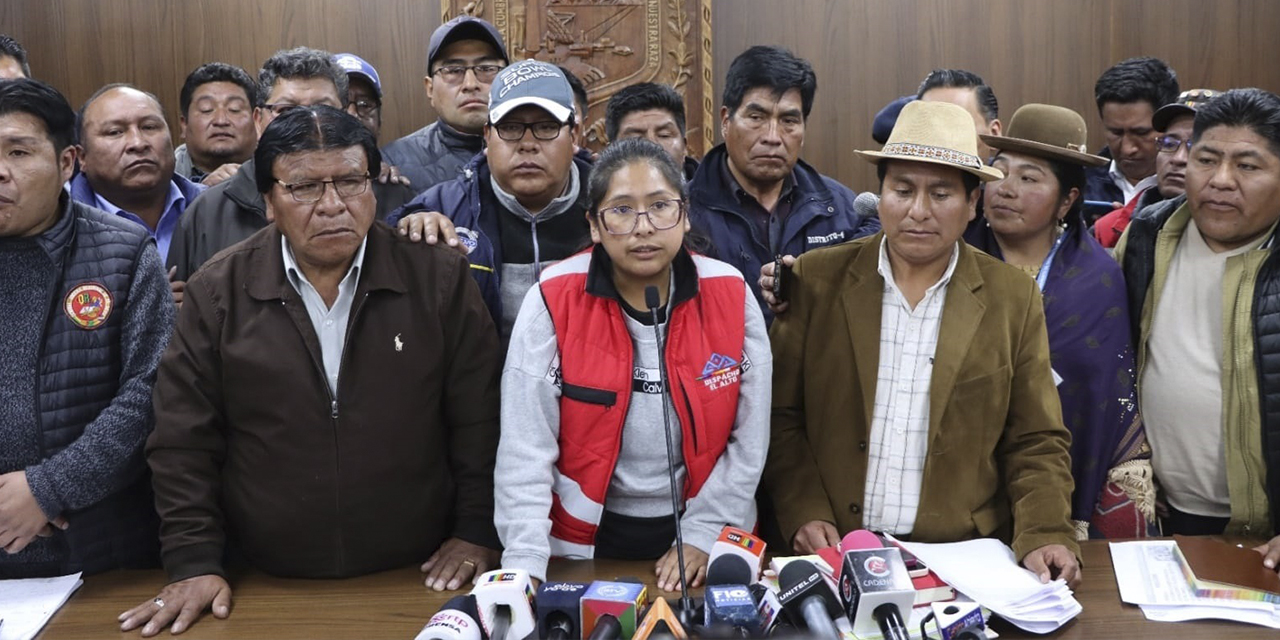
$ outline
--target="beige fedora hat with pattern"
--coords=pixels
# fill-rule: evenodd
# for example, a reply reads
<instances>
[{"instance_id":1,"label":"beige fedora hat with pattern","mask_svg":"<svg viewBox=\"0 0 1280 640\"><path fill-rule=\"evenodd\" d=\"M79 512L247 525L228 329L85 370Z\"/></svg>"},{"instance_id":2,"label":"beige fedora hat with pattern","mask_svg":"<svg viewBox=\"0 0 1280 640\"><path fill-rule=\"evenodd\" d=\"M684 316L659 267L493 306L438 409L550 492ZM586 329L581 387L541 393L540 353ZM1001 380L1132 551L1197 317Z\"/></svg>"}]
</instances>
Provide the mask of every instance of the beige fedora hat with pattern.
<instances>
[{"instance_id":1,"label":"beige fedora hat with pattern","mask_svg":"<svg viewBox=\"0 0 1280 640\"><path fill-rule=\"evenodd\" d=\"M953 167L972 174L984 182L1002 179L1004 173L983 163L977 151L978 138L972 116L964 108L948 103L915 100L904 106L886 144L880 151L855 150L854 154L876 165L883 160L899 160L929 163Z\"/></svg>"}]
</instances>

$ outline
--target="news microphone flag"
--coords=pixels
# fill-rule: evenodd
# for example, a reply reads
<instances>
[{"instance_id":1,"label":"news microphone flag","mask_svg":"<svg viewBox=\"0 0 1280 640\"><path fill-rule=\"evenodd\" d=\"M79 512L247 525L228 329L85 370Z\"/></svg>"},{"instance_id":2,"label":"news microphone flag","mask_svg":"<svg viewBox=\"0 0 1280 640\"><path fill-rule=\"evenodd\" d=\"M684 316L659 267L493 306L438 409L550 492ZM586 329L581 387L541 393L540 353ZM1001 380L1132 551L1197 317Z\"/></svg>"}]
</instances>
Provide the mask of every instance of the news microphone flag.
<instances>
[{"instance_id":1,"label":"news microphone flag","mask_svg":"<svg viewBox=\"0 0 1280 640\"><path fill-rule=\"evenodd\" d=\"M845 552L839 582L840 597L846 615L853 624L853 633L857 636L881 635L883 627L891 623L906 630L902 618L909 617L915 598L915 592L898 548L879 547L870 549L852 549Z\"/></svg>"},{"instance_id":2,"label":"news microphone flag","mask_svg":"<svg viewBox=\"0 0 1280 640\"><path fill-rule=\"evenodd\" d=\"M722 555L736 555L746 560L753 573L752 581L758 580L763 568L766 544L763 540L746 531L726 525L722 530L720 535L712 545L709 556L709 563L714 561Z\"/></svg>"},{"instance_id":3,"label":"news microphone flag","mask_svg":"<svg viewBox=\"0 0 1280 640\"><path fill-rule=\"evenodd\" d=\"M495 624L505 616L510 624L506 635L511 638L522 639L535 631L537 626L534 614L534 604L535 596L529 574L522 570L502 569L483 573L471 593L475 598L482 623L492 636L495 632Z\"/></svg>"},{"instance_id":4,"label":"news microphone flag","mask_svg":"<svg viewBox=\"0 0 1280 640\"><path fill-rule=\"evenodd\" d=\"M622 638L632 638L639 622L639 612L642 608L647 597L647 590L644 584L602 581L595 581L588 587L581 600L581 621L583 638L589 636L603 616L611 616L617 619L621 627Z\"/></svg>"},{"instance_id":5,"label":"news microphone flag","mask_svg":"<svg viewBox=\"0 0 1280 640\"><path fill-rule=\"evenodd\" d=\"M539 638L577 638L581 636L581 598L588 587L586 583L563 582L548 582L542 584L537 591L536 604Z\"/></svg>"}]
</instances>

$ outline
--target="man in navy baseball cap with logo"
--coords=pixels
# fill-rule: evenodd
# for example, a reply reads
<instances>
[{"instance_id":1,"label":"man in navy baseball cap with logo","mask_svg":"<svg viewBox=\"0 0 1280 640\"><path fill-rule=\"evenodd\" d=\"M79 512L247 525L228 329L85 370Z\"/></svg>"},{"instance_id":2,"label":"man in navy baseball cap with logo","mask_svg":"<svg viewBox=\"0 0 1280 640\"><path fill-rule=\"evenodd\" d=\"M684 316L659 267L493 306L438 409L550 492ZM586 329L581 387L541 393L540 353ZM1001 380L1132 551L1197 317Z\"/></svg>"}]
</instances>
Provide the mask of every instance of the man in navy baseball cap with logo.
<instances>
[{"instance_id":1,"label":"man in navy baseball cap with logo","mask_svg":"<svg viewBox=\"0 0 1280 640\"><path fill-rule=\"evenodd\" d=\"M473 16L461 15L442 24L431 36L427 55L428 73L424 79L428 99L438 118L435 122L387 145L383 150L384 160L394 163L410 181L413 189L419 192L457 177L463 168L483 147L482 129L487 121L489 88L496 74L510 62L502 37L492 24Z\"/></svg>"},{"instance_id":2,"label":"man in navy baseball cap with logo","mask_svg":"<svg viewBox=\"0 0 1280 640\"><path fill-rule=\"evenodd\" d=\"M505 68L494 77L490 90L487 125L482 129L486 147L464 170L462 176L429 189L390 217L411 240L442 241L468 253L473 276L477 279L502 336L504 348L523 297L544 268L575 253L589 243L586 187L591 164L573 155L576 142L572 89L560 68L536 60L523 60Z\"/></svg>"}]
</instances>

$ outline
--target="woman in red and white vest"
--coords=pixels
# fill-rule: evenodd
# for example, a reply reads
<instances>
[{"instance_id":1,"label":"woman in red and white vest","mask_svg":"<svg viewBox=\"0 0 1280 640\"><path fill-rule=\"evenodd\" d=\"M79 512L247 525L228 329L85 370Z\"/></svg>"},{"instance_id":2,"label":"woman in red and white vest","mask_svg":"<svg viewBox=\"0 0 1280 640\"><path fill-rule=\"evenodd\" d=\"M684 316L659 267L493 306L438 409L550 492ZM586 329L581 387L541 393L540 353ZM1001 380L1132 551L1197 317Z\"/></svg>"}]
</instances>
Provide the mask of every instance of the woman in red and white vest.
<instances>
[{"instance_id":1,"label":"woman in red and white vest","mask_svg":"<svg viewBox=\"0 0 1280 640\"><path fill-rule=\"evenodd\" d=\"M501 563L544 580L549 557L655 559L658 587L670 590L679 585L662 390L668 384L686 569L692 587L702 583L711 545L725 524L751 530L756 518L754 497L768 446L772 359L762 313L742 276L733 266L688 252L684 246L689 228L681 170L657 144L638 139L618 141L603 152L588 181L592 247L547 269L525 298L514 326L502 380L502 428L495 472L495 523L505 548ZM667 372L660 373L657 339L644 291L652 285L659 291L658 328L663 335Z\"/></svg>"}]
</instances>

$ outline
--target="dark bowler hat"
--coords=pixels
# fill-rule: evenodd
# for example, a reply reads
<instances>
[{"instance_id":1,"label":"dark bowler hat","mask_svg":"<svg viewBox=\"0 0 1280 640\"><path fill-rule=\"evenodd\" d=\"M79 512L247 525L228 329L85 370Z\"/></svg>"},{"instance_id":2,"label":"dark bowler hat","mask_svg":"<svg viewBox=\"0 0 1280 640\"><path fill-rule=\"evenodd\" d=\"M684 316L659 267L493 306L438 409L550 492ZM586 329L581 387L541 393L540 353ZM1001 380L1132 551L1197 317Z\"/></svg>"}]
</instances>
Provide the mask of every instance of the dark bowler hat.
<instances>
[{"instance_id":1,"label":"dark bowler hat","mask_svg":"<svg viewBox=\"0 0 1280 640\"><path fill-rule=\"evenodd\" d=\"M1083 117L1072 109L1053 105L1031 103L1023 106L1014 113L1003 136L980 135L981 140L992 148L1017 152L1053 161L1079 165L1100 166L1109 164L1109 159L1087 153L1087 129Z\"/></svg>"}]
</instances>

